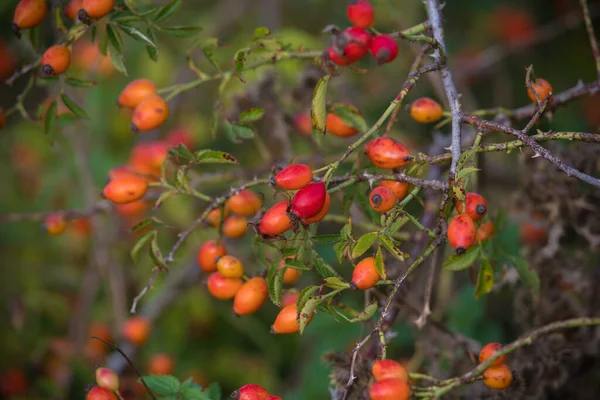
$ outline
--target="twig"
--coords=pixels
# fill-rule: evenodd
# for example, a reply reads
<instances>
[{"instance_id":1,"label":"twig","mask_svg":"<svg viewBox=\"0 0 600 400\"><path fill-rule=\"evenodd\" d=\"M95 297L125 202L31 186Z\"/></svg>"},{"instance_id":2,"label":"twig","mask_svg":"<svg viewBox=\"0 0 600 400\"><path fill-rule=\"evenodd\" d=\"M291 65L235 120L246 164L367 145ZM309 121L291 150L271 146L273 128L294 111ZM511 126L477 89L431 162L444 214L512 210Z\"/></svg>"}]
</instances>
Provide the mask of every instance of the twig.
<instances>
[{"instance_id":1,"label":"twig","mask_svg":"<svg viewBox=\"0 0 600 400\"><path fill-rule=\"evenodd\" d=\"M423 328L427 322L427 317L431 314L430 303L433 285L437 264L438 262L439 250L436 250L430 260L430 267L428 272L428 276L424 299L424 305L422 310L420 314L415 323L419 329Z\"/></svg>"},{"instance_id":2,"label":"twig","mask_svg":"<svg viewBox=\"0 0 600 400\"><path fill-rule=\"evenodd\" d=\"M447 182L439 180L429 180L417 178L402 173L386 175L375 175L367 173L360 174L335 177L330 180L330 184L334 184L344 182L344 183L337 186L333 186L329 191L330 193L341 189L357 182L364 181L368 181L372 182L382 180L391 180L401 182L407 182L417 187L438 190L446 190L450 187Z\"/></svg>"},{"instance_id":3,"label":"twig","mask_svg":"<svg viewBox=\"0 0 600 400\"><path fill-rule=\"evenodd\" d=\"M461 135L460 112L461 107L459 97L449 68L444 61L441 70L442 79L450 107L452 118L452 138L451 145L452 159L449 173L451 182L454 178L458 160L461 154ZM426 0L425 2L433 35L435 39L443 50L445 55L446 50L441 9L441 5L438 0ZM438 48L435 56L439 61L443 55Z\"/></svg>"},{"instance_id":4,"label":"twig","mask_svg":"<svg viewBox=\"0 0 600 400\"><path fill-rule=\"evenodd\" d=\"M157 398L148 386L144 380L142 376L128 356L116 345L96 336L91 336L92 339L98 340L110 346L115 350L121 354L123 358L124 358L134 371L149 394L154 400L157 400Z\"/></svg>"},{"instance_id":5,"label":"twig","mask_svg":"<svg viewBox=\"0 0 600 400\"><path fill-rule=\"evenodd\" d=\"M136 312L137 307L138 303L151 287L161 271L161 269L156 269L154 273L151 277L146 285L138 295L134 298L131 309L130 308L130 313L135 314Z\"/></svg>"},{"instance_id":6,"label":"twig","mask_svg":"<svg viewBox=\"0 0 600 400\"><path fill-rule=\"evenodd\" d=\"M600 52L595 34L589 9L587 0L580 0L580 2L585 22L586 28L590 42L590 44L595 62L598 78L600 80Z\"/></svg>"},{"instance_id":7,"label":"twig","mask_svg":"<svg viewBox=\"0 0 600 400\"><path fill-rule=\"evenodd\" d=\"M77 210L61 210L26 213L15 213L0 215L0 223L27 221L35 222L42 221L50 215L60 215L67 221L91 216L98 213L104 212L110 209L111 203L107 200L103 200L98 202L90 208Z\"/></svg>"}]
</instances>

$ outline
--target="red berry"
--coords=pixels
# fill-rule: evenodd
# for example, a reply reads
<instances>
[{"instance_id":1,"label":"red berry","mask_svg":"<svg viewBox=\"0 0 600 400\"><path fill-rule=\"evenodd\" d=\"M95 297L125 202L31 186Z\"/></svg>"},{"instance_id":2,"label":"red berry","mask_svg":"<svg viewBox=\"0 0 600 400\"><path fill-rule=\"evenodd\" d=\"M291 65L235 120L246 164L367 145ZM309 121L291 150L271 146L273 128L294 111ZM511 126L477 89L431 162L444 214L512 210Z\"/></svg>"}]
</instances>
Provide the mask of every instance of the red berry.
<instances>
[{"instance_id":1,"label":"red berry","mask_svg":"<svg viewBox=\"0 0 600 400\"><path fill-rule=\"evenodd\" d=\"M224 221L223 228L223 233L225 237L232 238L238 238L242 237L246 233L248 221L245 217L235 215L229 217Z\"/></svg>"},{"instance_id":2,"label":"red berry","mask_svg":"<svg viewBox=\"0 0 600 400\"><path fill-rule=\"evenodd\" d=\"M371 42L371 52L374 58L377 62L380 65L391 62L397 57L398 53L398 45L394 38L387 35L377 35Z\"/></svg>"},{"instance_id":3,"label":"red berry","mask_svg":"<svg viewBox=\"0 0 600 400\"><path fill-rule=\"evenodd\" d=\"M270 236L279 235L289 230L292 226L291 221L287 214L287 209L289 205L288 201L281 201L270 208L262 217L259 226L259 230L261 234Z\"/></svg>"},{"instance_id":4,"label":"red berry","mask_svg":"<svg viewBox=\"0 0 600 400\"><path fill-rule=\"evenodd\" d=\"M95 386L87 393L86 400L117 400L117 398L115 394L109 390L98 386Z\"/></svg>"},{"instance_id":5,"label":"red berry","mask_svg":"<svg viewBox=\"0 0 600 400\"><path fill-rule=\"evenodd\" d=\"M342 34L345 41L346 41L346 45L344 49L344 58L353 62L358 60L367 54L371 45L372 37L370 33L361 28L356 27L352 27L344 30Z\"/></svg>"},{"instance_id":6,"label":"red berry","mask_svg":"<svg viewBox=\"0 0 600 400\"><path fill-rule=\"evenodd\" d=\"M292 199L291 207L291 211L301 218L309 218L318 214L322 209L325 203L327 193L325 185L323 182L315 182L317 183L312 183L301 189L296 193Z\"/></svg>"},{"instance_id":7,"label":"red berry","mask_svg":"<svg viewBox=\"0 0 600 400\"><path fill-rule=\"evenodd\" d=\"M71 61L71 53L69 49L65 46L59 45L54 45L47 49L43 54L41 63L42 67L42 72L47 75L59 75L67 71L70 65Z\"/></svg>"},{"instance_id":8,"label":"red berry","mask_svg":"<svg viewBox=\"0 0 600 400\"><path fill-rule=\"evenodd\" d=\"M330 46L328 50L328 55L331 61L340 66L345 66L350 64L351 63L342 56L339 56L336 52L333 46Z\"/></svg>"},{"instance_id":9,"label":"red berry","mask_svg":"<svg viewBox=\"0 0 600 400\"><path fill-rule=\"evenodd\" d=\"M500 349L502 348L502 344L494 342L492 342L483 347L479 354L479 362L482 363L489 359L492 356ZM490 366L495 366L500 365L505 363L506 359L506 355L504 355L494 361Z\"/></svg>"},{"instance_id":10,"label":"red berry","mask_svg":"<svg viewBox=\"0 0 600 400\"><path fill-rule=\"evenodd\" d=\"M350 0L347 9L347 15L349 20L353 26L361 28L368 28L373 24L375 19L373 5L372 7L371 3L365 0Z\"/></svg>"},{"instance_id":11,"label":"red berry","mask_svg":"<svg viewBox=\"0 0 600 400\"><path fill-rule=\"evenodd\" d=\"M376 285L380 278L375 265L375 257L367 257L359 262L355 267L353 271L352 278L351 287L355 289L359 289L363 290L368 289Z\"/></svg>"},{"instance_id":12,"label":"red berry","mask_svg":"<svg viewBox=\"0 0 600 400\"><path fill-rule=\"evenodd\" d=\"M226 210L230 211L233 213L245 216L252 216L256 214L260 209L262 205L262 201L260 197L252 191L247 189L243 189L237 193L227 200L226 205Z\"/></svg>"},{"instance_id":13,"label":"red berry","mask_svg":"<svg viewBox=\"0 0 600 400\"><path fill-rule=\"evenodd\" d=\"M271 394L264 388L259 385L253 384L247 384L235 391L231 394L231 398L235 400L266 400Z\"/></svg>"},{"instance_id":14,"label":"red berry","mask_svg":"<svg viewBox=\"0 0 600 400\"><path fill-rule=\"evenodd\" d=\"M373 364L372 369L372 373L376 381L379 381L387 379L399 379L408 382L408 374L405 368L398 362L393 360L386 359L384 360L378 360Z\"/></svg>"},{"instance_id":15,"label":"red berry","mask_svg":"<svg viewBox=\"0 0 600 400\"><path fill-rule=\"evenodd\" d=\"M483 380L485 385L492 389L500 390L505 389L511 384L512 380L512 372L510 368L505 364L494 366L489 367L483 374Z\"/></svg>"},{"instance_id":16,"label":"red berry","mask_svg":"<svg viewBox=\"0 0 600 400\"><path fill-rule=\"evenodd\" d=\"M226 255L227 251L225 246L221 241L218 246L214 240L209 240L202 245L198 253L198 263L201 269L206 272L213 272L217 270L217 261L219 257Z\"/></svg>"},{"instance_id":17,"label":"red berry","mask_svg":"<svg viewBox=\"0 0 600 400\"><path fill-rule=\"evenodd\" d=\"M416 100L411 104L410 110L410 114L415 121L422 123L428 123L435 122L441 119L443 112L443 110L440 104L431 98L424 97Z\"/></svg>"},{"instance_id":18,"label":"red berry","mask_svg":"<svg viewBox=\"0 0 600 400\"><path fill-rule=\"evenodd\" d=\"M153 375L171 375L175 368L175 364L172 356L166 353L158 353L151 357L148 363L148 374Z\"/></svg>"},{"instance_id":19,"label":"red berry","mask_svg":"<svg viewBox=\"0 0 600 400\"><path fill-rule=\"evenodd\" d=\"M386 379L384 380L378 381L369 389L370 400L408 400L410 396L410 388L405 381L398 379Z\"/></svg>"},{"instance_id":20,"label":"red berry","mask_svg":"<svg viewBox=\"0 0 600 400\"><path fill-rule=\"evenodd\" d=\"M331 202L331 197L329 193L327 193L326 196L325 202L321 210L321 211L314 216L309 218L304 218L303 221L306 224L312 224L318 222L320 222L327 214L329 210Z\"/></svg>"},{"instance_id":21,"label":"red berry","mask_svg":"<svg viewBox=\"0 0 600 400\"><path fill-rule=\"evenodd\" d=\"M283 295L282 297L281 304L281 308L283 308L291 304L292 304L296 305L299 297L299 292L295 291L291 291L293 292L288 292Z\"/></svg>"},{"instance_id":22,"label":"red berry","mask_svg":"<svg viewBox=\"0 0 600 400\"><path fill-rule=\"evenodd\" d=\"M260 277L256 277L249 280L243 284L234 297L233 312L238 316L253 314L264 304L268 296L268 287L264 278Z\"/></svg>"},{"instance_id":23,"label":"red berry","mask_svg":"<svg viewBox=\"0 0 600 400\"><path fill-rule=\"evenodd\" d=\"M67 226L67 222L62 214L50 214L45 218L44 222L44 226L46 230L49 235L56 236L61 235L65 231Z\"/></svg>"},{"instance_id":24,"label":"red berry","mask_svg":"<svg viewBox=\"0 0 600 400\"><path fill-rule=\"evenodd\" d=\"M228 300L233 298L239 290L243 284L242 280L238 278L226 278L222 276L219 272L215 272L210 275L207 281L207 288L211 295L218 299L223 300Z\"/></svg>"},{"instance_id":25,"label":"red berry","mask_svg":"<svg viewBox=\"0 0 600 400\"><path fill-rule=\"evenodd\" d=\"M369 202L372 208L376 211L381 213L385 213L393 208L397 200L395 195L392 190L387 187L383 186L379 186L372 190L369 196Z\"/></svg>"},{"instance_id":26,"label":"red berry","mask_svg":"<svg viewBox=\"0 0 600 400\"><path fill-rule=\"evenodd\" d=\"M482 219L485 215L487 211L487 202L484 197L476 193L471 192L466 194L466 198L465 201L466 205L466 209L465 213L475 221ZM462 202L456 202L456 208L459 213L463 212Z\"/></svg>"},{"instance_id":27,"label":"red berry","mask_svg":"<svg viewBox=\"0 0 600 400\"><path fill-rule=\"evenodd\" d=\"M123 337L135 345L139 346L146 342L150 334L150 323L148 319L144 317L140 316L136 316L131 318L124 323L122 330Z\"/></svg>"},{"instance_id":28,"label":"red berry","mask_svg":"<svg viewBox=\"0 0 600 400\"><path fill-rule=\"evenodd\" d=\"M408 182L403 182L388 180L383 180L380 182L380 186L386 187L390 189L395 195L397 200L400 201L404 199L408 193L409 186Z\"/></svg>"},{"instance_id":29,"label":"red berry","mask_svg":"<svg viewBox=\"0 0 600 400\"><path fill-rule=\"evenodd\" d=\"M485 223L481 224L477 230L476 239L477 243L483 242L493 236L494 232L494 225L492 221L488 221Z\"/></svg>"},{"instance_id":30,"label":"red berry","mask_svg":"<svg viewBox=\"0 0 600 400\"><path fill-rule=\"evenodd\" d=\"M470 248L475 241L476 237L476 228L472 219L466 214L457 214L451 221L448 227L448 240L451 246L456 249L456 254L462 254L466 252L466 250Z\"/></svg>"},{"instance_id":31,"label":"red berry","mask_svg":"<svg viewBox=\"0 0 600 400\"><path fill-rule=\"evenodd\" d=\"M115 372L111 369L102 367L96 370L95 377L97 385L101 387L109 390L114 391L118 390L119 386L119 378Z\"/></svg>"},{"instance_id":32,"label":"red berry","mask_svg":"<svg viewBox=\"0 0 600 400\"><path fill-rule=\"evenodd\" d=\"M280 171L275 177L275 181L277 185L287 190L295 190L300 189L308 185L312 181L313 177L312 170L307 165L301 164L292 164Z\"/></svg>"},{"instance_id":33,"label":"red berry","mask_svg":"<svg viewBox=\"0 0 600 400\"><path fill-rule=\"evenodd\" d=\"M47 13L48 9L46 0L21 0L16 6L13 17L12 28L16 35L20 38L19 30L32 28L40 24L43 20Z\"/></svg>"},{"instance_id":34,"label":"red berry","mask_svg":"<svg viewBox=\"0 0 600 400\"><path fill-rule=\"evenodd\" d=\"M381 137L373 140L366 146L365 152L368 156L373 164L377 167L385 169L394 169L403 166L409 158L409 154L407 150L404 146L393 139L386 137Z\"/></svg>"}]
</instances>

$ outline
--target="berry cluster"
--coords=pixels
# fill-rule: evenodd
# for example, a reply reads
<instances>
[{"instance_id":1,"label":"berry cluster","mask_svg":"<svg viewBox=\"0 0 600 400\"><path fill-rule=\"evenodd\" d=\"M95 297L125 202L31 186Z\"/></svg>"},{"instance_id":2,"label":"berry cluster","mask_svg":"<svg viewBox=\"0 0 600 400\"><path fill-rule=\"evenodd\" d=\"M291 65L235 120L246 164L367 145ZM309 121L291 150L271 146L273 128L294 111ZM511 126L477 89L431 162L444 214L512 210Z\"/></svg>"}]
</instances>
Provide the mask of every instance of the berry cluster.
<instances>
[{"instance_id":1,"label":"berry cluster","mask_svg":"<svg viewBox=\"0 0 600 400\"><path fill-rule=\"evenodd\" d=\"M369 392L370 400L408 400L410 396L411 392L410 388L408 384L409 376L405 368L399 363L393 360L386 359L376 361L372 367L372 373L376 382L370 387Z\"/></svg>"},{"instance_id":2,"label":"berry cluster","mask_svg":"<svg viewBox=\"0 0 600 400\"><path fill-rule=\"evenodd\" d=\"M458 213L450 222L448 228L448 240L451 246L455 249L457 254L463 254L475 243L479 243L488 239L494 232L493 222L490 221L483 223L477 228L475 223L480 221L487 213L487 202L484 197L476 193L466 193L464 204L458 200L456 203L456 209Z\"/></svg>"},{"instance_id":3,"label":"berry cluster","mask_svg":"<svg viewBox=\"0 0 600 400\"><path fill-rule=\"evenodd\" d=\"M500 390L508 388L512 381L512 373L510 368L505 364L506 356L504 355L493 361L491 365L484 371L483 376L484 385L492 389ZM479 362L482 363L489 359L503 347L500 343L492 342L483 347L479 355Z\"/></svg>"}]
</instances>

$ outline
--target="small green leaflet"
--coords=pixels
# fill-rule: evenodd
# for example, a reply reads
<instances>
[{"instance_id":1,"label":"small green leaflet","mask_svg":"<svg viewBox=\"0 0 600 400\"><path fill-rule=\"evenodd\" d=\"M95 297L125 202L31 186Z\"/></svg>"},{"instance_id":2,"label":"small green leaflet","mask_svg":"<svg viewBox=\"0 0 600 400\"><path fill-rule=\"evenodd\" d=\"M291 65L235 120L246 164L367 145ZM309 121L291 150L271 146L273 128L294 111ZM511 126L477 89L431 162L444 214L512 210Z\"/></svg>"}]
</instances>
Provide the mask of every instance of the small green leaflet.
<instances>
[{"instance_id":1,"label":"small green leaflet","mask_svg":"<svg viewBox=\"0 0 600 400\"><path fill-rule=\"evenodd\" d=\"M61 94L61 99L65 106L71 111L79 117L85 119L90 119L89 116L85 110L77 104L65 94Z\"/></svg>"},{"instance_id":2,"label":"small green leaflet","mask_svg":"<svg viewBox=\"0 0 600 400\"><path fill-rule=\"evenodd\" d=\"M397 259L401 261L405 261L403 260L408 256L400 250L388 236L380 236L380 243Z\"/></svg>"},{"instance_id":3,"label":"small green leaflet","mask_svg":"<svg viewBox=\"0 0 600 400\"><path fill-rule=\"evenodd\" d=\"M130 252L130 256L135 262L137 259L138 254L142 248L146 246L156 235L157 231L150 231L144 233L140 236L137 239Z\"/></svg>"},{"instance_id":4,"label":"small green leaflet","mask_svg":"<svg viewBox=\"0 0 600 400\"><path fill-rule=\"evenodd\" d=\"M123 23L118 23L119 28L125 33L129 36L138 41L143 42L152 47L156 47L156 44L146 35L137 28L127 24Z\"/></svg>"},{"instance_id":5,"label":"small green leaflet","mask_svg":"<svg viewBox=\"0 0 600 400\"><path fill-rule=\"evenodd\" d=\"M459 171L456 176L456 180L459 180L464 178L467 176L480 170L480 169L472 167L467 167L469 168L464 168Z\"/></svg>"},{"instance_id":6,"label":"small green leaflet","mask_svg":"<svg viewBox=\"0 0 600 400\"><path fill-rule=\"evenodd\" d=\"M230 154L225 152L213 150L205 149L194 153L194 162L198 164L221 163L238 164L238 160Z\"/></svg>"},{"instance_id":7,"label":"small green leaflet","mask_svg":"<svg viewBox=\"0 0 600 400\"><path fill-rule=\"evenodd\" d=\"M255 29L254 34L254 38L255 40L270 35L270 33L271 33L269 29L265 27L259 27Z\"/></svg>"},{"instance_id":8,"label":"small green leaflet","mask_svg":"<svg viewBox=\"0 0 600 400\"><path fill-rule=\"evenodd\" d=\"M492 267L490 263L487 258L483 257L478 273L477 278L477 284L475 290L474 296L477 298L484 295L488 294L492 290L494 286L494 272Z\"/></svg>"},{"instance_id":9,"label":"small green leaflet","mask_svg":"<svg viewBox=\"0 0 600 400\"><path fill-rule=\"evenodd\" d=\"M330 278L325 278L326 285L332 289L336 289L349 288L350 286L349 284L338 277L328 277Z\"/></svg>"},{"instance_id":10,"label":"small green leaflet","mask_svg":"<svg viewBox=\"0 0 600 400\"><path fill-rule=\"evenodd\" d=\"M260 108L252 108L250 109L245 111L240 114L239 121L243 123L248 123L257 121L261 119L264 115L264 109Z\"/></svg>"},{"instance_id":11,"label":"small green leaflet","mask_svg":"<svg viewBox=\"0 0 600 400\"><path fill-rule=\"evenodd\" d=\"M269 295L273 303L278 306L280 305L280 301L281 293L283 282L283 276L286 269L284 268L278 269L279 262L274 262L269 268L267 276L267 280Z\"/></svg>"},{"instance_id":12,"label":"small green leaflet","mask_svg":"<svg viewBox=\"0 0 600 400\"><path fill-rule=\"evenodd\" d=\"M297 304L297 312L300 314L305 304L314 293L314 292L320 287L315 285L311 285L306 287L305 287L300 293L298 297Z\"/></svg>"},{"instance_id":13,"label":"small green leaflet","mask_svg":"<svg viewBox=\"0 0 600 400\"><path fill-rule=\"evenodd\" d=\"M169 375L151 375L149 376L145 376L142 378L151 391L162 396L177 395L179 392L181 384L179 380L173 376Z\"/></svg>"},{"instance_id":14,"label":"small green leaflet","mask_svg":"<svg viewBox=\"0 0 600 400\"><path fill-rule=\"evenodd\" d=\"M160 30L163 33L173 37L182 38L187 38L195 35L203 29L197 26L176 26L174 27L161 27Z\"/></svg>"},{"instance_id":15,"label":"small green leaflet","mask_svg":"<svg viewBox=\"0 0 600 400\"><path fill-rule=\"evenodd\" d=\"M378 237L378 232L371 232L366 234L365 234L359 238L356 244L352 250L352 257L354 258L359 257L365 253L376 241Z\"/></svg>"},{"instance_id":16,"label":"small green leaflet","mask_svg":"<svg viewBox=\"0 0 600 400\"><path fill-rule=\"evenodd\" d=\"M86 81L76 78L71 77L67 77L64 82L70 86L74 87L78 87L85 88L96 86L98 85L98 83L94 81Z\"/></svg>"},{"instance_id":17,"label":"small green leaflet","mask_svg":"<svg viewBox=\"0 0 600 400\"><path fill-rule=\"evenodd\" d=\"M387 276L384 263L383 258L382 250L380 245L378 245L377 250L377 252L375 258L375 266L377 271L379 275L383 280L387 279Z\"/></svg>"},{"instance_id":18,"label":"small green leaflet","mask_svg":"<svg viewBox=\"0 0 600 400\"><path fill-rule=\"evenodd\" d=\"M456 254L447 259L442 266L442 268L453 271L457 271L465 269L472 265L481 255L480 248L479 246L473 246L467 250L467 252L461 255Z\"/></svg>"},{"instance_id":19,"label":"small green leaflet","mask_svg":"<svg viewBox=\"0 0 600 400\"><path fill-rule=\"evenodd\" d=\"M237 75L241 82L245 83L244 72L244 66L246 59L246 53L248 49L246 48L239 50L235 55L235 67Z\"/></svg>"},{"instance_id":20,"label":"small green leaflet","mask_svg":"<svg viewBox=\"0 0 600 400\"><path fill-rule=\"evenodd\" d=\"M314 251L313 255L315 271L324 278L333 277L340 277L339 273L319 255Z\"/></svg>"},{"instance_id":21,"label":"small green leaflet","mask_svg":"<svg viewBox=\"0 0 600 400\"><path fill-rule=\"evenodd\" d=\"M349 322L353 323L360 322L364 322L370 320L374 315L378 308L378 305L376 300L369 305L355 317L351 319L349 319Z\"/></svg>"},{"instance_id":22,"label":"small green leaflet","mask_svg":"<svg viewBox=\"0 0 600 400\"><path fill-rule=\"evenodd\" d=\"M303 334L304 330L308 324L309 321L316 307L323 301L319 298L309 298L304 305L301 312L300 311L299 330L300 334Z\"/></svg>"},{"instance_id":23,"label":"small green leaflet","mask_svg":"<svg viewBox=\"0 0 600 400\"><path fill-rule=\"evenodd\" d=\"M173 15L181 4L181 0L173 0L168 3L160 8L157 14L154 18L154 23L160 24L159 23L164 21Z\"/></svg>"},{"instance_id":24,"label":"small green leaflet","mask_svg":"<svg viewBox=\"0 0 600 400\"><path fill-rule=\"evenodd\" d=\"M526 260L520 257L508 257L518 272L521 279L535 294L539 294L540 285L540 281L538 275L534 270L530 269L528 265Z\"/></svg>"},{"instance_id":25,"label":"small green leaflet","mask_svg":"<svg viewBox=\"0 0 600 400\"><path fill-rule=\"evenodd\" d=\"M56 122L57 106L56 100L53 100L47 108L44 120L44 126L45 134L49 137L50 141L53 141L54 134Z\"/></svg>"},{"instance_id":26,"label":"small green leaflet","mask_svg":"<svg viewBox=\"0 0 600 400\"><path fill-rule=\"evenodd\" d=\"M347 124L356 128L361 132L365 132L368 128L367 124L360 112L356 107L345 105L347 104L336 103L338 104L333 104L330 108L332 113L338 116Z\"/></svg>"},{"instance_id":27,"label":"small green leaflet","mask_svg":"<svg viewBox=\"0 0 600 400\"><path fill-rule=\"evenodd\" d=\"M326 119L326 96L328 83L331 75L325 75L320 79L315 88L312 100L311 111L311 117L313 129L321 133L325 133Z\"/></svg>"},{"instance_id":28,"label":"small green leaflet","mask_svg":"<svg viewBox=\"0 0 600 400\"><path fill-rule=\"evenodd\" d=\"M161 250L157 242L158 235L154 235L151 241L150 246L150 255L155 265L162 270L169 270Z\"/></svg>"}]
</instances>

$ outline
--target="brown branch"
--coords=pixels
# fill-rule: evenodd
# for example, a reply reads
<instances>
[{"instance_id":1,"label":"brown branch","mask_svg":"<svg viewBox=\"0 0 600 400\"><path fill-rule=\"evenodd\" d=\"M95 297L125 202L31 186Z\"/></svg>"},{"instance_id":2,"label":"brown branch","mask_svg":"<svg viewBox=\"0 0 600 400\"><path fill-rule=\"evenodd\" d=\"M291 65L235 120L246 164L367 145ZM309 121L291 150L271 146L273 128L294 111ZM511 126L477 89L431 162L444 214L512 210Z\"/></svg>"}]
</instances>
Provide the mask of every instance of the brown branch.
<instances>
[{"instance_id":1,"label":"brown branch","mask_svg":"<svg viewBox=\"0 0 600 400\"><path fill-rule=\"evenodd\" d=\"M64 219L68 221L92 216L93 215L107 211L111 208L111 203L107 200L103 200L98 202L91 207L86 209L70 210L61 210L37 212L19 213L13 213L2 215L0 215L0 223L5 223L25 221L36 222L42 221L51 215L61 215Z\"/></svg>"},{"instance_id":2,"label":"brown branch","mask_svg":"<svg viewBox=\"0 0 600 400\"><path fill-rule=\"evenodd\" d=\"M438 261L439 250L436 250L433 255L430 261L430 267L428 273L428 277L425 291L423 308L419 316L415 321L415 323L419 329L423 328L427 322L427 318L431 313L430 303L436 269Z\"/></svg>"},{"instance_id":3,"label":"brown branch","mask_svg":"<svg viewBox=\"0 0 600 400\"><path fill-rule=\"evenodd\" d=\"M439 180L429 180L417 178L401 173L386 175L375 175L367 173L360 174L335 177L330 180L332 187L338 189L341 185L337 187L333 185L337 183L346 182L349 184L357 182L366 181L392 180L400 182L406 182L420 188L427 188L440 191L441 190L446 190L450 187L447 182Z\"/></svg>"},{"instance_id":4,"label":"brown branch","mask_svg":"<svg viewBox=\"0 0 600 400\"><path fill-rule=\"evenodd\" d=\"M144 296L152 286L161 271L161 269L156 269L154 273L151 277L146 285L138 295L134 298L131 309L130 308L130 313L135 314L136 312L137 307L138 303Z\"/></svg>"},{"instance_id":5,"label":"brown branch","mask_svg":"<svg viewBox=\"0 0 600 400\"><path fill-rule=\"evenodd\" d=\"M589 9L587 0L580 0L580 2L585 22L586 28L590 42L590 44L595 62L598 78L600 80L600 52L595 34Z\"/></svg>"}]
</instances>

